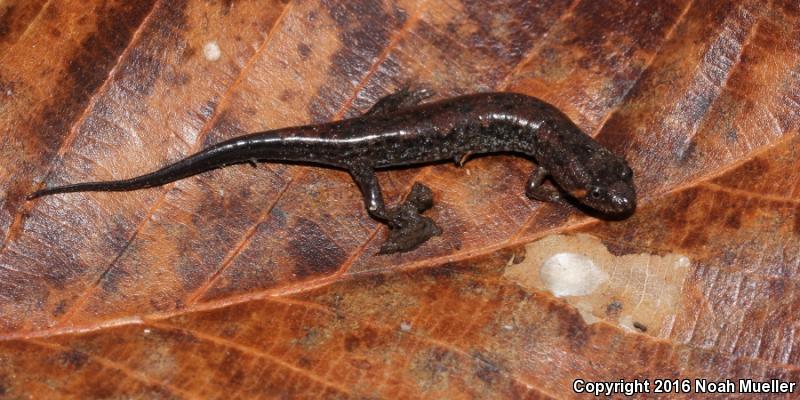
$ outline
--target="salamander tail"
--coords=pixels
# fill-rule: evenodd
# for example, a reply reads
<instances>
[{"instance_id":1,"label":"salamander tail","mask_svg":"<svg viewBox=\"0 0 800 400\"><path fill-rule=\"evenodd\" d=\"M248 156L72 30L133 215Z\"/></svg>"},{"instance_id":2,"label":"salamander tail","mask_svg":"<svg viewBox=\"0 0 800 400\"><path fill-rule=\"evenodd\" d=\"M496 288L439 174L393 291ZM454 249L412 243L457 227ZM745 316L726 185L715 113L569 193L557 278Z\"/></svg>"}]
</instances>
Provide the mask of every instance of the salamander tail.
<instances>
[{"instance_id":1,"label":"salamander tail","mask_svg":"<svg viewBox=\"0 0 800 400\"><path fill-rule=\"evenodd\" d=\"M109 182L91 182L52 187L39 190L27 196L27 200L32 200L40 197L54 194L65 193L89 191L113 191L110 185L119 183L121 181L111 181Z\"/></svg>"},{"instance_id":2,"label":"salamander tail","mask_svg":"<svg viewBox=\"0 0 800 400\"><path fill-rule=\"evenodd\" d=\"M246 161L237 156L236 152L220 146L216 146L206 150L150 173L127 179L107 181L85 182L41 189L31 194L26 198L30 200L44 196L62 193L93 191L128 191L159 186L223 166Z\"/></svg>"}]
</instances>

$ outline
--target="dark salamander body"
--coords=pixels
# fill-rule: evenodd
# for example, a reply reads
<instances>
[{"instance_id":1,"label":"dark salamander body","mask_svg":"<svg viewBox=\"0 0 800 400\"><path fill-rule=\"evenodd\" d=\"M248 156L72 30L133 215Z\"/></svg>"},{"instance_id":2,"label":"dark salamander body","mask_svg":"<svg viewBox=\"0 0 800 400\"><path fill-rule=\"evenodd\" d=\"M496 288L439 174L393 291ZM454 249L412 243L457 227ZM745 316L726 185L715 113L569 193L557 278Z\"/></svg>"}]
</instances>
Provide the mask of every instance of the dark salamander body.
<instances>
[{"instance_id":1,"label":"dark salamander body","mask_svg":"<svg viewBox=\"0 0 800 400\"><path fill-rule=\"evenodd\" d=\"M636 200L632 172L624 159L615 155L584 133L555 107L536 98L514 93L485 93L462 96L431 103L419 104L430 92L401 90L380 100L371 110L359 117L323 124L286 128L246 135L222 142L154 172L137 177L115 181L81 183L44 189L33 193L30 198L59 193L85 191L125 191L157 186L230 164L255 161L306 162L348 170L363 193L367 209L372 217L390 226L390 236L381 249L383 253L411 250L440 232L434 222L420 213L432 206L432 192L424 185L416 184L406 201L396 208L386 209L374 169L452 160L461 164L472 154L507 152L521 153L536 160L538 167L531 175L526 188L527 197L548 201L563 201L564 195L609 217L628 216L635 210ZM560 190L545 186L543 181L549 177Z\"/></svg>"}]
</instances>

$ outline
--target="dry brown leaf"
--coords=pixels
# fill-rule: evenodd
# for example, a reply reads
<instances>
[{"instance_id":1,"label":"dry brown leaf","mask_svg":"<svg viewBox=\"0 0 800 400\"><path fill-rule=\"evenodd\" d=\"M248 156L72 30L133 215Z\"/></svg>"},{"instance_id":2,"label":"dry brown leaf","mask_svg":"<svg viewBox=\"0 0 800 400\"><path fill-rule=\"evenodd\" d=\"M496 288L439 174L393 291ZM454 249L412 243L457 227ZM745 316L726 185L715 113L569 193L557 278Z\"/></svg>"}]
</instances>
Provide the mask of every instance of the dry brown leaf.
<instances>
[{"instance_id":1,"label":"dry brown leaf","mask_svg":"<svg viewBox=\"0 0 800 400\"><path fill-rule=\"evenodd\" d=\"M609 1L570 0L326 1L54 1L0 0L0 235L0 394L12 398L90 397L195 398L571 398L574 378L600 380L676 378L800 380L800 286L800 12L798 1ZM416 180L429 185L438 197L431 214L445 232L412 253L376 256L386 230L367 216L357 190L347 173L304 166L234 166L146 191L58 195L26 203L23 197L41 185L127 177L149 171L221 140L248 132L353 116L404 83L423 83L445 96L478 91L509 90L535 95L560 107L584 129L629 160L635 171L641 206L632 218L619 222L598 221L568 208L529 201L522 193L531 161L507 156L476 158L461 168L448 164L381 173L390 203L402 198ZM585 293L560 298L541 267L564 252L592 263L597 283Z\"/></svg>"}]
</instances>

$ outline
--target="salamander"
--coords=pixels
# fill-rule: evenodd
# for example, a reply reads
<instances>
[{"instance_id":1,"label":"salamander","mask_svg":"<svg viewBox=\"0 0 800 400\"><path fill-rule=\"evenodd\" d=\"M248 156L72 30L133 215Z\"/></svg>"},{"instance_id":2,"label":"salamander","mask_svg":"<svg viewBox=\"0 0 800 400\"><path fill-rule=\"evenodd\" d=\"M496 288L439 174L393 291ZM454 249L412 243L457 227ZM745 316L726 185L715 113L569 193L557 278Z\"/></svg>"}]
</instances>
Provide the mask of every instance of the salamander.
<instances>
[{"instance_id":1,"label":"salamander","mask_svg":"<svg viewBox=\"0 0 800 400\"><path fill-rule=\"evenodd\" d=\"M602 217L623 218L632 214L637 204L632 171L624 158L616 155L583 132L563 113L553 106L535 97L509 92L481 93L460 96L433 102L425 102L433 95L430 90L404 88L379 100L369 111L357 117L326 123L277 129L240 136L219 143L153 172L128 179L79 183L42 189L31 194L28 199L60 193L88 191L126 191L162 185L213 169L233 164L256 161L309 163L348 171L361 191L368 215L389 227L388 237L379 253L402 252L412 250L441 232L440 227L422 213L433 206L433 192L426 186L416 182L408 196L399 206L387 208L375 170L450 160L462 165L473 154L511 152L532 158L537 165L527 181L524 193L531 199L554 202L574 202Z\"/></svg>"}]
</instances>

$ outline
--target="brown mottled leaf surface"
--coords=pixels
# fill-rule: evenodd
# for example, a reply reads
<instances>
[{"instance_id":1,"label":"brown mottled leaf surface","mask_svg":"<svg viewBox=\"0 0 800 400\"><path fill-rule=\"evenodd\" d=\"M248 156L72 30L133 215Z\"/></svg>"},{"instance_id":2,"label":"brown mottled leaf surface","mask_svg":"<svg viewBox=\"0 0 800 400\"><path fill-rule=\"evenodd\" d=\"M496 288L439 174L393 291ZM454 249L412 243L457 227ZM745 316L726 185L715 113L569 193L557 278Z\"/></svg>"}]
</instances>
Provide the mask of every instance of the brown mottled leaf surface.
<instances>
[{"instance_id":1,"label":"brown mottled leaf surface","mask_svg":"<svg viewBox=\"0 0 800 400\"><path fill-rule=\"evenodd\" d=\"M527 1L300 0L56 1L0 0L0 396L11 398L91 397L188 398L571 398L573 378L596 380L679 378L800 380L800 81L800 6L796 0ZM634 217L620 222L599 221L568 208L529 201L522 192L532 161L509 156L475 158L461 168L448 164L380 173L389 202L401 200L416 180L430 186L437 195L432 215L445 233L406 255L376 256L386 230L366 215L357 189L346 172L294 165L233 166L153 189L122 193L79 193L24 202L24 196L42 185L128 177L149 171L224 139L249 132L357 115L382 96L409 82L432 86L441 97L478 91L511 90L537 96L558 106L588 132L631 161L641 202ZM595 260L609 279L598 292L586 296L556 297L538 277L548 251L572 252Z\"/></svg>"}]
</instances>

